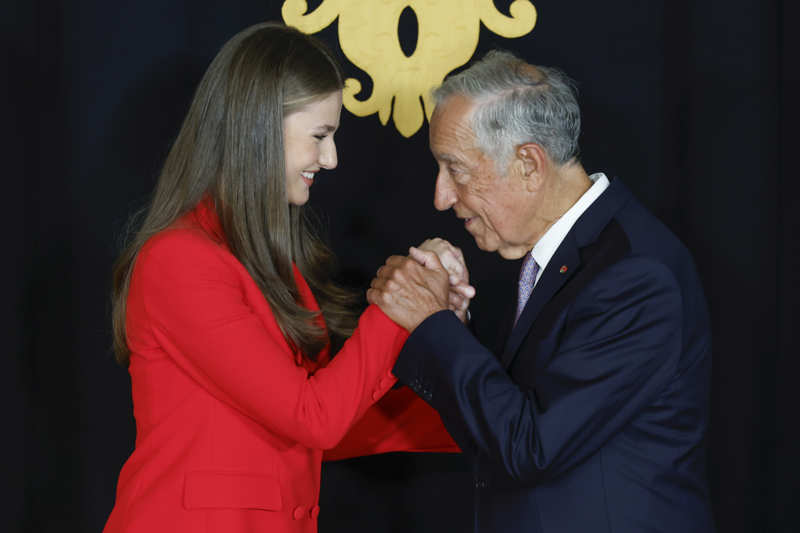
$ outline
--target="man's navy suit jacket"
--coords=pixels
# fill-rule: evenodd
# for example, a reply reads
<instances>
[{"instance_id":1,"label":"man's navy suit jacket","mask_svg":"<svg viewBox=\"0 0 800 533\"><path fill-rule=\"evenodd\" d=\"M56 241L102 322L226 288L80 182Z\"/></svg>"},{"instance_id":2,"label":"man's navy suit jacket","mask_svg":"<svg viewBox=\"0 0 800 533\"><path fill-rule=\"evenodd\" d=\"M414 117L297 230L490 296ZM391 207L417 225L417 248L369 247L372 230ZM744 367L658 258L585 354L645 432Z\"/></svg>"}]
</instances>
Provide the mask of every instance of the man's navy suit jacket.
<instances>
[{"instance_id":1,"label":"man's navy suit jacket","mask_svg":"<svg viewBox=\"0 0 800 533\"><path fill-rule=\"evenodd\" d=\"M431 315L411 335L392 371L439 412L446 427L474 464L476 532L613 533L655 532L681 533L713 531L705 468L711 353L710 327L705 298L690 254L674 235L640 204L619 180L614 180L571 229L542 274L516 326L509 333L502 353L495 354L480 344L450 310Z\"/></svg>"}]
</instances>

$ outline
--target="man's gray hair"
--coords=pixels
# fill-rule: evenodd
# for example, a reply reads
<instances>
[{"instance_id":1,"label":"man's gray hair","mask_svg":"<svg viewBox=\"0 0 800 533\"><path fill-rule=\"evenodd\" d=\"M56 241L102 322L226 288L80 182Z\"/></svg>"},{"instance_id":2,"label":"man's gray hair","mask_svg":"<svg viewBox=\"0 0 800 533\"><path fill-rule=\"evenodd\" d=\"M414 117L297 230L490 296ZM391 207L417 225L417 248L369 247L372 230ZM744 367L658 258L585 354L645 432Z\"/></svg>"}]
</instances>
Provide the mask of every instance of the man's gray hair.
<instances>
[{"instance_id":1,"label":"man's gray hair","mask_svg":"<svg viewBox=\"0 0 800 533\"><path fill-rule=\"evenodd\" d=\"M471 98L477 105L472 118L472 126L479 148L494 160L500 172L504 172L516 147L531 142L540 145L556 164L565 164L579 155L580 111L577 103L575 83L561 71L554 68L529 65L509 52L496 50L489 52L481 59L463 71L446 79L432 94L437 106L450 97L458 94Z\"/></svg>"}]
</instances>

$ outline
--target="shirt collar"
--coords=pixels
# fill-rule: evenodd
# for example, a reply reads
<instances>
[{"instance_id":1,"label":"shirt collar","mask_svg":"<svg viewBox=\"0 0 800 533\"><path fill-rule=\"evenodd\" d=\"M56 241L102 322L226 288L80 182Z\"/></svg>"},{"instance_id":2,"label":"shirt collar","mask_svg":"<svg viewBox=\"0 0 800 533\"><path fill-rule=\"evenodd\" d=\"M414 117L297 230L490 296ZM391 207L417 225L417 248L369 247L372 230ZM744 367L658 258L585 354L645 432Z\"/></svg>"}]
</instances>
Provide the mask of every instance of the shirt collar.
<instances>
[{"instance_id":1,"label":"shirt collar","mask_svg":"<svg viewBox=\"0 0 800 533\"><path fill-rule=\"evenodd\" d=\"M580 217L605 190L610 182L604 173L600 172L588 176L593 184L578 200L574 205L552 225L538 241L530 253L539 266L537 281L568 233Z\"/></svg>"}]
</instances>

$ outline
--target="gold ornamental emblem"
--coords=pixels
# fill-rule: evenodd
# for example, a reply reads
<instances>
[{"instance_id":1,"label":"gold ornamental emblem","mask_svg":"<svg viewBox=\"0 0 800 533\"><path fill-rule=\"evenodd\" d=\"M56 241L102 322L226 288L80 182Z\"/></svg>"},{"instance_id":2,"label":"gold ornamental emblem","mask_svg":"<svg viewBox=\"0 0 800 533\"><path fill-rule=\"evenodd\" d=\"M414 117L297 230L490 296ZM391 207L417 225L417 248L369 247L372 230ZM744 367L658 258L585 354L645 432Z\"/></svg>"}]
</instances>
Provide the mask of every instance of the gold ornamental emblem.
<instances>
[{"instance_id":1,"label":"gold ornamental emblem","mask_svg":"<svg viewBox=\"0 0 800 533\"><path fill-rule=\"evenodd\" d=\"M534 5L528 0L515 0L509 8L509 17L499 11L492 0L324 0L309 14L306 0L286 0L282 7L283 22L308 34L319 32L338 19L338 36L341 49L349 61L369 75L373 83L372 95L365 99L357 98L362 89L362 83L354 78L347 78L343 94L343 105L354 115L362 117L377 113L381 124L386 125L391 115L398 132L408 138L419 130L426 115L429 120L434 106L430 93L431 89L441 84L447 74L469 61L477 48L481 23L492 32L507 38L516 38L529 33L535 25L538 16ZM398 32L399 17L407 7L414 11L418 25L418 35L416 47L410 56L406 56L401 47Z\"/></svg>"}]
</instances>

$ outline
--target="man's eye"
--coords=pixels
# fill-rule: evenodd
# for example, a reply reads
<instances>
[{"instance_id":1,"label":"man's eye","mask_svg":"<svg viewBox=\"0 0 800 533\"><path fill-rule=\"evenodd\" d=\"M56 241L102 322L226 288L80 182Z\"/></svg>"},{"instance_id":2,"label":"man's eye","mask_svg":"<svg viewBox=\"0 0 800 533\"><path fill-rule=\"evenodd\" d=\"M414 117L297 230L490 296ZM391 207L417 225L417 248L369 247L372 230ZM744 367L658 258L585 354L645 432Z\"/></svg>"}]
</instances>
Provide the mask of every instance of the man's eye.
<instances>
[{"instance_id":1,"label":"man's eye","mask_svg":"<svg viewBox=\"0 0 800 533\"><path fill-rule=\"evenodd\" d=\"M464 169L460 167L451 167L450 166L449 171L453 176L457 178L466 175L465 169Z\"/></svg>"},{"instance_id":2,"label":"man's eye","mask_svg":"<svg viewBox=\"0 0 800 533\"><path fill-rule=\"evenodd\" d=\"M469 181L469 173L465 169L461 168L451 168L449 171L451 176L453 180L456 184L461 184L465 183Z\"/></svg>"},{"instance_id":3,"label":"man's eye","mask_svg":"<svg viewBox=\"0 0 800 533\"><path fill-rule=\"evenodd\" d=\"M314 137L318 140L322 140L327 136L324 134L315 134Z\"/></svg>"}]
</instances>

